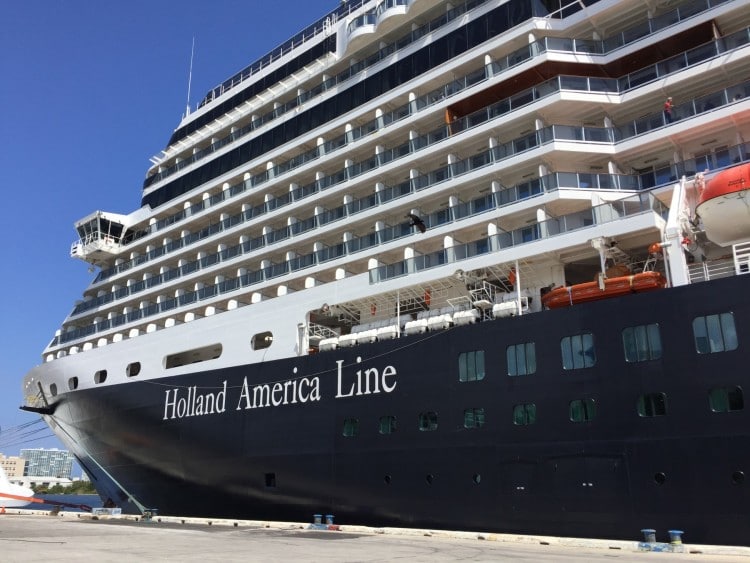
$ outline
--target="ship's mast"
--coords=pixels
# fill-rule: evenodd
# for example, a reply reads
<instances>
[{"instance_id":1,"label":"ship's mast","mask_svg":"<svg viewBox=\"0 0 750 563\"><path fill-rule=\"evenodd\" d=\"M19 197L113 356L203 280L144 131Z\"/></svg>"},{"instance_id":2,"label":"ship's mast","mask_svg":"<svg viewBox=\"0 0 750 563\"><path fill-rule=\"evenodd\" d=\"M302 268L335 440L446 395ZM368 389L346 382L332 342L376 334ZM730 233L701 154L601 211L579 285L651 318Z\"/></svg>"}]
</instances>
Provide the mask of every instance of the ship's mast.
<instances>
[{"instance_id":1,"label":"ship's mast","mask_svg":"<svg viewBox=\"0 0 750 563\"><path fill-rule=\"evenodd\" d=\"M186 104L185 117L189 116L191 112L190 103L191 86L194 55L195 40L195 36L193 36L192 41L191 53L189 69L189 74L187 94L187 100Z\"/></svg>"}]
</instances>

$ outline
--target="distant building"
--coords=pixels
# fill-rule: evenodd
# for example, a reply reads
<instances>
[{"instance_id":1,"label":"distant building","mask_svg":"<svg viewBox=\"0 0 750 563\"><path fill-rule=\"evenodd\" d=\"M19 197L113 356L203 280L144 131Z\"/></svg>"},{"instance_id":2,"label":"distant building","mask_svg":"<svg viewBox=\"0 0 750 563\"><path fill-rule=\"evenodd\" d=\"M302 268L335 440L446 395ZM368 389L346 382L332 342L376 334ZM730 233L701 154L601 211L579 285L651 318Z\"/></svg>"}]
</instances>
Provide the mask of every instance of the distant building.
<instances>
[{"instance_id":1,"label":"distant building","mask_svg":"<svg viewBox=\"0 0 750 563\"><path fill-rule=\"evenodd\" d=\"M0 465L9 479L23 477L25 473L25 467L26 461L24 458L17 456L6 456L0 453Z\"/></svg>"},{"instance_id":2,"label":"distant building","mask_svg":"<svg viewBox=\"0 0 750 563\"><path fill-rule=\"evenodd\" d=\"M40 449L22 449L20 453L20 457L26 459L26 469L24 475L31 477L49 477L70 479L74 457L70 452L56 448L52 449Z\"/></svg>"}]
</instances>

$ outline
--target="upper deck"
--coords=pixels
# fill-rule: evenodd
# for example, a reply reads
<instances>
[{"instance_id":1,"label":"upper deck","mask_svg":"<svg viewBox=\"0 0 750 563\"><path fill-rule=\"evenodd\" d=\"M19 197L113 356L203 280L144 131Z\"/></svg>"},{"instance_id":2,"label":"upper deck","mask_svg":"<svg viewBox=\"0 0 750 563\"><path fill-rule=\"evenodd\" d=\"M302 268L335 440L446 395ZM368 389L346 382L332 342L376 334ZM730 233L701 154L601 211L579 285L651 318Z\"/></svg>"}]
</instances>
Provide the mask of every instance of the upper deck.
<instances>
[{"instance_id":1,"label":"upper deck","mask_svg":"<svg viewBox=\"0 0 750 563\"><path fill-rule=\"evenodd\" d=\"M750 85L730 79L750 70L748 19L739 2L687 2L654 18L641 9L641 19L603 39L584 39L588 14L577 13L546 27L547 19L526 19L489 40L459 52L440 66L368 100L364 86L356 107L279 146L269 146L260 156L234 160L243 142L260 138L289 116L281 113L244 138L238 128L224 146L173 172L175 178L186 178L192 167L228 165L226 169L156 207L117 218L121 233L96 231L114 242L105 249L90 247L101 270L49 348L53 354L133 337L192 319L313 290L333 283L353 303L411 286L422 292L459 269L506 272L516 259L541 275L523 275L533 293L546 284L565 282L564 266L585 257L583 271L598 267L598 255L587 242L592 238L611 235L633 256L663 237L667 209L676 208L670 196L684 175L689 182L697 171L720 169L747 159ZM442 49L470 26L490 21L498 5L479 3L424 35L352 77L382 78L381 71L398 72L399 60L417 61L423 47ZM673 121L668 121L661 110L665 94L675 94ZM346 79L322 96L353 95ZM418 215L427 232L417 233L405 216ZM91 242L86 232L73 248L84 251ZM600 1L598 17L616 8ZM564 37L566 25L582 37ZM715 25L726 32L713 38Z\"/></svg>"}]
</instances>

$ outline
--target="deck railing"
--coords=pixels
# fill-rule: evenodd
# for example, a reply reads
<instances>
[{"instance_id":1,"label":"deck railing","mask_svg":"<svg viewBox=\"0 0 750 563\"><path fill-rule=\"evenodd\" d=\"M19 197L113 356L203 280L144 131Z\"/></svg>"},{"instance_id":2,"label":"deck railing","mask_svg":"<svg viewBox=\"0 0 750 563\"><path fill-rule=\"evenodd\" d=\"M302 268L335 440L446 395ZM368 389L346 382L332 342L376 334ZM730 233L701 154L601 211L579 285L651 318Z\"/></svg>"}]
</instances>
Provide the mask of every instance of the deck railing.
<instances>
[{"instance_id":1,"label":"deck railing","mask_svg":"<svg viewBox=\"0 0 750 563\"><path fill-rule=\"evenodd\" d=\"M382 165L397 156L418 148L423 148L452 134L477 126L559 92L572 91L599 93L624 93L667 75L704 62L726 52L729 48L736 49L750 43L750 27L733 34L618 79L570 76L557 77L507 98L408 143L386 151L377 157ZM439 102L486 79L484 69L469 74L423 96L414 101L276 166L211 198L208 203L223 201L229 195L237 195L344 147L348 144ZM718 108L750 96L750 80L740 84L684 102L673 109L674 120L679 120ZM668 124L662 111L617 127L613 138L618 140L645 133ZM236 131L159 174L167 176L211 154L220 148L255 129L254 124ZM164 219L150 227L150 232L169 226L187 215L202 210L206 204L205 200L190 209ZM519 64L527 59L515 60L515 54L507 56L504 65ZM530 57L534 49L526 47L516 53L526 53ZM495 73L507 67L495 61ZM538 44L545 48L545 42L552 39L546 39Z\"/></svg>"},{"instance_id":2,"label":"deck railing","mask_svg":"<svg viewBox=\"0 0 750 563\"><path fill-rule=\"evenodd\" d=\"M585 211L554 218L535 225L485 238L427 255L374 269L370 271L370 282L375 283L417 271L526 243L589 227L627 218L640 213L652 212L664 217L667 212L666 207L650 193L642 193L620 200L597 206ZM55 337L51 346L67 343L178 308L256 285L320 263L320 257L315 253L275 264L271 263L260 269L164 300L84 327L72 328ZM171 280L175 276L185 275L217 263L206 258L183 265L179 270L166 272L166 276L155 276L97 298L98 306L151 288ZM342 244L344 253L360 252L411 233L412 229L405 225L398 225Z\"/></svg>"},{"instance_id":3,"label":"deck railing","mask_svg":"<svg viewBox=\"0 0 750 563\"><path fill-rule=\"evenodd\" d=\"M722 258L698 262L688 265L688 278L690 283L695 283L737 275L741 275L750 274L750 242L733 245L733 254L732 258Z\"/></svg>"},{"instance_id":4,"label":"deck railing","mask_svg":"<svg viewBox=\"0 0 750 563\"><path fill-rule=\"evenodd\" d=\"M641 214L652 212L666 219L668 209L650 193L643 193L590 208L586 210L547 220L511 231L503 232L473 241L412 258L374 268L369 271L370 283L377 283L447 264L457 263L470 258L501 251L505 249L575 231L596 226Z\"/></svg>"},{"instance_id":5,"label":"deck railing","mask_svg":"<svg viewBox=\"0 0 750 563\"><path fill-rule=\"evenodd\" d=\"M373 55L352 65L337 75L328 79L318 86L302 93L294 99L257 118L250 124L214 142L210 146L171 166L163 169L147 179L146 185L149 186L210 155L226 145L253 132L258 128L278 118L326 91L356 76L365 69L379 62L427 33L432 32L470 10L482 5L490 0L469 0L434 21L427 23L400 40L384 47ZM413 105L418 111L453 95L474 84L550 51L560 51L576 53L605 54L642 38L639 33L628 34L623 31L623 40L614 41L610 46L603 41L577 40L561 38L544 38L518 50L492 63L489 68L470 74L418 99ZM650 24L646 27L660 30L681 22L679 7L671 17L660 16L656 21L662 24ZM694 8L685 11L692 16L730 0L697 0ZM646 80L647 71L636 71L644 76L632 80L635 86ZM412 104L407 104L404 108L407 116L413 111ZM694 53L689 58L690 64L696 64L695 57L701 53ZM670 65L658 70L662 75L669 72ZM375 128L382 126L375 122ZM573 3L580 6L577 1Z\"/></svg>"}]
</instances>

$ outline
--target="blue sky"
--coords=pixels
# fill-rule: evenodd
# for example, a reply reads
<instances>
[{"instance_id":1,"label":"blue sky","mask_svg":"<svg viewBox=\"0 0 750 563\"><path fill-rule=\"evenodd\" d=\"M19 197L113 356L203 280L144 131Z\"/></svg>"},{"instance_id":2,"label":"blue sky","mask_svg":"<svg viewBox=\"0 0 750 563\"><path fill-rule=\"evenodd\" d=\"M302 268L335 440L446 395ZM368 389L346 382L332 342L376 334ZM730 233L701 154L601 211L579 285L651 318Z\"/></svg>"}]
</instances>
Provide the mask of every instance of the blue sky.
<instances>
[{"instance_id":1,"label":"blue sky","mask_svg":"<svg viewBox=\"0 0 750 563\"><path fill-rule=\"evenodd\" d=\"M7 0L0 11L0 193L3 200L0 235L3 251L0 280L2 307L0 315L0 453L16 456L23 447L63 447L47 430L40 431L33 442L13 438L12 429L39 418L17 409L22 403L21 380L26 371L40 362L42 351L93 277L84 262L68 257L76 235L72 223L97 209L128 214L139 206L141 185L151 156L158 154L179 122L186 105L191 43L195 36L191 97L193 108L206 92L336 7L336 0L285 0L281 2L261 2L257 0L127 0Z\"/></svg>"}]
</instances>

